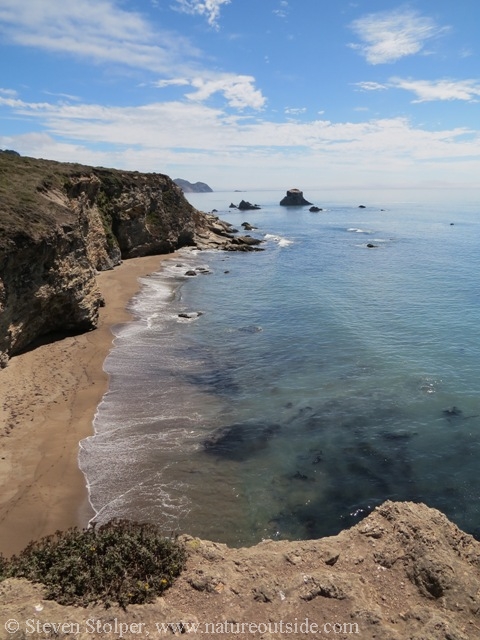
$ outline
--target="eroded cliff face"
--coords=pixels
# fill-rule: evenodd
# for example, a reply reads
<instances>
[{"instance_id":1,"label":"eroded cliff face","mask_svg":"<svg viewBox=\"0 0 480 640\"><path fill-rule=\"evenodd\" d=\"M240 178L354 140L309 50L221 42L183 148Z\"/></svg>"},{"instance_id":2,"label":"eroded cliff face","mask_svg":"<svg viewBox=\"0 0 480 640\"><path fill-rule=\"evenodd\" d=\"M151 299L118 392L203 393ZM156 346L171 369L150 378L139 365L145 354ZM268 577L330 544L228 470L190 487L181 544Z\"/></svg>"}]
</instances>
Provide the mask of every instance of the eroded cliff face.
<instances>
[{"instance_id":1,"label":"eroded cliff face","mask_svg":"<svg viewBox=\"0 0 480 640\"><path fill-rule=\"evenodd\" d=\"M95 282L95 272L113 268L126 258L171 252L184 246L244 250L253 249L252 239L235 237L229 225L194 209L184 197L180 188L165 174L145 174L33 159L0 152L0 366L4 366L10 356L24 349L40 336L54 332L79 332L95 328L102 300Z\"/></svg>"},{"instance_id":2,"label":"eroded cliff face","mask_svg":"<svg viewBox=\"0 0 480 640\"><path fill-rule=\"evenodd\" d=\"M103 303L95 281L95 273L85 252L85 244L77 229L54 229L50 236L33 241L31 237L21 234L9 240L10 250L2 250L0 260L0 364L4 367L10 354L20 351L40 336L58 331L63 333L89 330L96 326L98 318L98 308Z\"/></svg>"}]
</instances>

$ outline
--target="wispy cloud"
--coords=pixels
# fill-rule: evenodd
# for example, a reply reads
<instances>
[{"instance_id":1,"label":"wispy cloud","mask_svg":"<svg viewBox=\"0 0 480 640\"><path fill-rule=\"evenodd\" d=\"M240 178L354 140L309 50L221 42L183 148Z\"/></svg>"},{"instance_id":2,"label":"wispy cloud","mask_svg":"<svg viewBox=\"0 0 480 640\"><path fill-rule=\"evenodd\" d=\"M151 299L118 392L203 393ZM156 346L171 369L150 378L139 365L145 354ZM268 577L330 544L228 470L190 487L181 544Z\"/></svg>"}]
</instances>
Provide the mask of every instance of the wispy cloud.
<instances>
[{"instance_id":1,"label":"wispy cloud","mask_svg":"<svg viewBox=\"0 0 480 640\"><path fill-rule=\"evenodd\" d=\"M448 27L441 27L430 17L421 15L417 12L412 10L395 10L367 15L352 22L350 26L362 42L349 45L361 53L369 63L374 65L394 62L403 57L421 52L426 42L445 33Z\"/></svg>"},{"instance_id":2,"label":"wispy cloud","mask_svg":"<svg viewBox=\"0 0 480 640\"><path fill-rule=\"evenodd\" d=\"M170 79L167 79L155 81L152 85L158 88L165 88L171 86L190 86L190 81L186 78L174 78Z\"/></svg>"},{"instance_id":3,"label":"wispy cloud","mask_svg":"<svg viewBox=\"0 0 480 640\"><path fill-rule=\"evenodd\" d=\"M284 109L285 113L285 114L290 115L296 116L304 114L307 110L305 107L301 107L297 108L293 107L288 107Z\"/></svg>"},{"instance_id":4,"label":"wispy cloud","mask_svg":"<svg viewBox=\"0 0 480 640\"><path fill-rule=\"evenodd\" d=\"M396 77L391 77L388 82L383 84L371 81L367 81L355 83L355 86L362 91L379 91L391 88L409 91L416 95L416 99L411 102L416 103L434 101L449 101L456 100L472 102L477 102L480 97L480 81L472 79L460 80L449 79L431 80L421 80L407 79Z\"/></svg>"},{"instance_id":5,"label":"wispy cloud","mask_svg":"<svg viewBox=\"0 0 480 640\"><path fill-rule=\"evenodd\" d=\"M326 185L334 186L364 186L371 183L410 186L430 181L455 182L455 176L465 184L477 185L480 133L463 127L435 130L413 126L407 118L373 119L363 122L331 122L325 119L303 122L296 120L277 122L228 114L223 110L198 103L166 102L127 107L110 107L88 104L71 105L28 102L0 95L0 107L4 115L32 121L32 133L0 135L0 148L10 148L29 155L67 161L75 160L83 163L144 171L159 171L195 177L201 168L203 181L238 188L239 176L253 188L290 184L293 173L302 177L302 185L318 184L319 166ZM266 174L267 164L271 172Z\"/></svg>"},{"instance_id":6,"label":"wispy cloud","mask_svg":"<svg viewBox=\"0 0 480 640\"><path fill-rule=\"evenodd\" d=\"M310 151L306 155L319 154L330 157L335 153L340 161L343 154L358 153L358 160L365 152L376 151L390 157L400 153L419 158L451 157L478 154L479 134L463 128L435 131L427 131L412 126L406 118L379 119L356 123L342 122L335 123L322 119L307 122L289 121L281 123L264 120L256 120L230 115L224 111L193 102L189 103L174 102L152 103L136 107L110 107L88 104L66 105L62 103L30 103L17 98L0 96L0 107L9 108L14 115L30 118L40 124L48 136L71 143L115 145L120 149L130 146L140 149L170 150L193 149L218 155L227 154L234 150L245 157L261 149L280 149L301 147Z\"/></svg>"},{"instance_id":7,"label":"wispy cloud","mask_svg":"<svg viewBox=\"0 0 480 640\"><path fill-rule=\"evenodd\" d=\"M13 43L52 52L66 53L97 64L123 66L138 69L163 76L153 84L157 87L180 86L192 87L196 90L186 96L189 100L202 101L217 93L221 93L230 107L238 109L248 108L261 109L265 103L265 99L259 89L255 88L254 77L206 70L201 65L202 52L193 46L188 39L180 35L156 29L139 13L124 10L115 4L115 0L78 0L74 3L44 0L27 4L13 0L0 0L0 34ZM217 20L221 5L231 0L207 0L199 2L181 0L184 7L207 15L209 22Z\"/></svg>"},{"instance_id":8,"label":"wispy cloud","mask_svg":"<svg viewBox=\"0 0 480 640\"><path fill-rule=\"evenodd\" d=\"M209 25L216 29L220 28L218 22L222 5L230 4L231 0L176 0L178 9L186 13L205 16Z\"/></svg>"},{"instance_id":9,"label":"wispy cloud","mask_svg":"<svg viewBox=\"0 0 480 640\"><path fill-rule=\"evenodd\" d=\"M274 15L275 15L280 18L286 18L288 15L288 1L286 0L281 0L280 5L279 3L279 8L273 10Z\"/></svg>"},{"instance_id":10,"label":"wispy cloud","mask_svg":"<svg viewBox=\"0 0 480 640\"><path fill-rule=\"evenodd\" d=\"M480 97L480 81L471 79L463 80L455 80L445 79L429 81L430 80L414 80L398 78L392 78L390 81L391 86L413 92L418 98L412 102L418 103L432 101L447 101L458 100L472 102L476 102Z\"/></svg>"},{"instance_id":11,"label":"wispy cloud","mask_svg":"<svg viewBox=\"0 0 480 640\"><path fill-rule=\"evenodd\" d=\"M8 96L13 97L17 95L17 91L10 89L8 89L0 88L0 95Z\"/></svg>"},{"instance_id":12,"label":"wispy cloud","mask_svg":"<svg viewBox=\"0 0 480 640\"><path fill-rule=\"evenodd\" d=\"M369 81L362 81L364 82L359 82L354 84L354 86L358 87L360 90L365 91L371 91L386 90L388 87L388 85L382 84L377 82Z\"/></svg>"},{"instance_id":13,"label":"wispy cloud","mask_svg":"<svg viewBox=\"0 0 480 640\"><path fill-rule=\"evenodd\" d=\"M111 0L78 0L74 2L60 2L56 0L45 0L27 3L16 0L0 0L0 33L7 42L52 52L65 53L97 63L114 63L166 74L172 66L184 65L189 61L197 61L201 56L201 52L191 44L187 38L169 32L154 30L145 18L137 12L123 10Z\"/></svg>"}]
</instances>

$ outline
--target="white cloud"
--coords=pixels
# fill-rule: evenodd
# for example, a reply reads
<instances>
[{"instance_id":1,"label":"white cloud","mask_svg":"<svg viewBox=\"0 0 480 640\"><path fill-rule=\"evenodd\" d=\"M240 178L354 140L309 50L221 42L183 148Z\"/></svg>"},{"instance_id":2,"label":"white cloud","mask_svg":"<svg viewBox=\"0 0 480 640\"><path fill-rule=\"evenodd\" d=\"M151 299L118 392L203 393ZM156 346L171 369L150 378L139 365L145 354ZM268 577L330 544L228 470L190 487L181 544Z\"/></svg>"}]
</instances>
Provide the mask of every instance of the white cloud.
<instances>
[{"instance_id":1,"label":"white cloud","mask_svg":"<svg viewBox=\"0 0 480 640\"><path fill-rule=\"evenodd\" d=\"M79 101L82 99L78 96L76 96L71 94L61 93L57 93L45 90L42 92L46 95L63 98L67 100L68 101L72 101L74 102Z\"/></svg>"},{"instance_id":2,"label":"white cloud","mask_svg":"<svg viewBox=\"0 0 480 640\"><path fill-rule=\"evenodd\" d=\"M192 86L197 90L188 95L189 100L202 101L217 92L222 93L232 108L243 109L247 107L259 109L265 105L265 99L260 90L255 88L255 78L248 76L201 70L198 61L202 53L192 46L188 40L180 35L154 30L141 14L119 8L113 0L78 0L74 3L55 0L44 0L28 3L15 0L0 0L0 31L9 40L18 45L73 55L98 63L106 64L111 63L144 70L166 76L153 84L160 89L170 86ZM193 2L189 0L186 4L193 10L207 14L209 20L216 20L221 6L231 0L206 0L202 2Z\"/></svg>"},{"instance_id":3,"label":"white cloud","mask_svg":"<svg viewBox=\"0 0 480 640\"><path fill-rule=\"evenodd\" d=\"M405 79L397 77L391 77L387 83L383 84L369 81L359 82L354 84L360 91L376 91L385 90L391 88L402 89L414 93L417 97L412 103L418 103L432 101L444 101L459 100L473 102L477 102L480 97L480 81L471 79L461 80L448 79L432 80L419 80Z\"/></svg>"},{"instance_id":4,"label":"white cloud","mask_svg":"<svg viewBox=\"0 0 480 640\"><path fill-rule=\"evenodd\" d=\"M0 95L8 96L12 97L17 96L17 91L10 89L8 89L0 88Z\"/></svg>"},{"instance_id":5,"label":"white cloud","mask_svg":"<svg viewBox=\"0 0 480 640\"><path fill-rule=\"evenodd\" d=\"M190 81L185 78L174 78L172 79L160 80L153 83L153 86L160 88L164 88L170 86L190 86Z\"/></svg>"},{"instance_id":6,"label":"white cloud","mask_svg":"<svg viewBox=\"0 0 480 640\"><path fill-rule=\"evenodd\" d=\"M317 158L318 162L333 162L339 165L370 162L378 166L403 160L410 162L430 160L435 161L457 158L478 157L480 153L480 133L462 128L434 131L413 127L406 118L379 119L356 123L344 122L334 123L327 120L273 122L232 116L219 109L213 109L201 104L176 102L147 104L139 107L105 107L100 105L28 103L18 99L0 96L0 107L9 108L15 116L30 118L37 128L41 125L44 134L60 144L87 147L91 144L93 150L110 147L112 162L122 154L124 149L136 149L136 168L124 156L121 161L129 164L130 168L146 169L140 157L175 157L179 164L191 153L196 157L200 154L227 162L234 156L247 164L259 157L290 157L298 153L305 159Z\"/></svg>"},{"instance_id":7,"label":"white cloud","mask_svg":"<svg viewBox=\"0 0 480 640\"><path fill-rule=\"evenodd\" d=\"M361 82L355 83L355 86L359 87L360 90L367 91L374 91L383 90L387 89L387 85L378 83L377 82L367 81L363 81L365 82Z\"/></svg>"},{"instance_id":8,"label":"white cloud","mask_svg":"<svg viewBox=\"0 0 480 640\"><path fill-rule=\"evenodd\" d=\"M261 92L254 88L254 78L250 76L224 74L213 79L195 78L192 80L191 84L197 91L186 94L186 97L193 101L204 101L216 93L222 93L230 106L235 108L242 109L247 108L260 109L264 106L266 101Z\"/></svg>"},{"instance_id":9,"label":"white cloud","mask_svg":"<svg viewBox=\"0 0 480 640\"><path fill-rule=\"evenodd\" d=\"M184 65L186 60L197 60L201 54L187 39L177 34L155 31L139 13L124 10L114 4L114 0L77 0L73 2L60 2L56 0L44 0L33 2L20 2L16 0L0 0L0 32L5 40L21 46L33 47L53 52L68 53L98 63L114 63L168 74L173 65Z\"/></svg>"},{"instance_id":10,"label":"white cloud","mask_svg":"<svg viewBox=\"0 0 480 640\"><path fill-rule=\"evenodd\" d=\"M115 155L110 152L94 150L88 148L80 143L70 143L58 140L46 133L33 132L31 133L16 135L0 135L0 148L11 148L24 155L40 158L47 158L56 160L62 162L71 162L74 157L75 162L98 166L110 166L112 162L115 162Z\"/></svg>"},{"instance_id":11,"label":"white cloud","mask_svg":"<svg viewBox=\"0 0 480 640\"><path fill-rule=\"evenodd\" d=\"M472 102L476 102L480 97L480 81L471 79L463 80L452 80L446 79L430 81L428 80L409 80L398 78L392 78L390 81L391 86L413 92L418 98L412 102L418 103L437 100L444 101L459 100Z\"/></svg>"},{"instance_id":12,"label":"white cloud","mask_svg":"<svg viewBox=\"0 0 480 640\"><path fill-rule=\"evenodd\" d=\"M177 8L185 13L202 15L207 17L207 21L210 26L214 28L218 28L218 21L222 5L230 4L231 0L176 0L178 6Z\"/></svg>"},{"instance_id":13,"label":"white cloud","mask_svg":"<svg viewBox=\"0 0 480 640\"><path fill-rule=\"evenodd\" d=\"M384 12L367 15L352 22L350 26L363 43L349 45L360 52L370 64L392 63L403 57L421 52L426 42L431 39L437 37L445 32L447 28L438 26L432 18L423 16L412 10L398 10L390 12Z\"/></svg>"},{"instance_id":14,"label":"white cloud","mask_svg":"<svg viewBox=\"0 0 480 640\"><path fill-rule=\"evenodd\" d=\"M284 109L286 115L300 115L306 112L307 110L305 107L301 108L288 107Z\"/></svg>"}]
</instances>

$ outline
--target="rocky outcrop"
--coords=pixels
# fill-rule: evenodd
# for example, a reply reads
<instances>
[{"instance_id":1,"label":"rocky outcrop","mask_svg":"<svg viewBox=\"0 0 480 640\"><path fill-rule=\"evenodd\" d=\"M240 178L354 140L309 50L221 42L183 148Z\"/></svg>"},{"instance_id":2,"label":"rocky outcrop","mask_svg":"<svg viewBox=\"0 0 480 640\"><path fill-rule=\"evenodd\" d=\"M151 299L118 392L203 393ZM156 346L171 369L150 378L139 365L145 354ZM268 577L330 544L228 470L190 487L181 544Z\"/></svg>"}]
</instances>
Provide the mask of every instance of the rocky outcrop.
<instances>
[{"instance_id":1,"label":"rocky outcrop","mask_svg":"<svg viewBox=\"0 0 480 640\"><path fill-rule=\"evenodd\" d=\"M24 349L40 336L57 332L79 332L95 328L102 299L95 283L95 272L116 267L124 258L167 253L185 246L231 250L253 250L252 242L235 236L236 231L215 217L198 211L185 199L180 188L167 176L155 173L145 174L26 158L7 152L0 152L0 174L3 180L0 195L0 365L4 366L10 356Z\"/></svg>"},{"instance_id":2,"label":"rocky outcrop","mask_svg":"<svg viewBox=\"0 0 480 640\"><path fill-rule=\"evenodd\" d=\"M288 190L285 197L281 200L279 204L283 206L300 206L311 205L312 203L306 200L303 196L303 192L295 188Z\"/></svg>"},{"instance_id":3,"label":"rocky outcrop","mask_svg":"<svg viewBox=\"0 0 480 640\"><path fill-rule=\"evenodd\" d=\"M158 625L164 625L164 636L193 632L196 624L198 633L226 638L262 637L274 640L291 636L304 639L322 635L341 638L361 638L367 640L477 640L480 636L480 543L451 523L443 514L422 504L386 502L351 529L324 539L292 542L266 540L253 547L237 549L187 536L180 537L188 552L187 566L174 585L151 605L130 605L127 611L113 605L108 611L99 606L67 607L43 599L42 587L17 579L9 579L0 584L0 602L4 620L10 620L10 630L16 631L14 620L20 621L19 639L27 629L25 619L42 623L68 623L55 637L69 639L74 628L79 639L91 637L93 619L96 639L111 638L115 623L126 640L139 637L139 621L143 623L142 636L157 636Z\"/></svg>"},{"instance_id":4,"label":"rocky outcrop","mask_svg":"<svg viewBox=\"0 0 480 640\"><path fill-rule=\"evenodd\" d=\"M214 248L229 251L257 251L262 250L259 246L263 241L248 235L239 236L235 234L239 233L230 223L223 221L213 214L208 214L198 212L194 213L195 225L194 243L196 247L200 249L210 249Z\"/></svg>"},{"instance_id":5,"label":"rocky outcrop","mask_svg":"<svg viewBox=\"0 0 480 640\"><path fill-rule=\"evenodd\" d=\"M241 200L241 201L238 206L239 211L240 210L259 210L261 207L259 205L250 203L249 201Z\"/></svg>"},{"instance_id":6,"label":"rocky outcrop","mask_svg":"<svg viewBox=\"0 0 480 640\"><path fill-rule=\"evenodd\" d=\"M230 209L237 209L246 211L247 210L258 210L262 208L259 205L250 203L249 201L241 200L239 204L237 205L233 204L232 202L229 206Z\"/></svg>"},{"instance_id":7,"label":"rocky outcrop","mask_svg":"<svg viewBox=\"0 0 480 640\"><path fill-rule=\"evenodd\" d=\"M174 181L182 190L185 193L208 193L213 191L209 185L203 182L196 181L198 182L192 183L186 180L179 178L175 178Z\"/></svg>"}]
</instances>

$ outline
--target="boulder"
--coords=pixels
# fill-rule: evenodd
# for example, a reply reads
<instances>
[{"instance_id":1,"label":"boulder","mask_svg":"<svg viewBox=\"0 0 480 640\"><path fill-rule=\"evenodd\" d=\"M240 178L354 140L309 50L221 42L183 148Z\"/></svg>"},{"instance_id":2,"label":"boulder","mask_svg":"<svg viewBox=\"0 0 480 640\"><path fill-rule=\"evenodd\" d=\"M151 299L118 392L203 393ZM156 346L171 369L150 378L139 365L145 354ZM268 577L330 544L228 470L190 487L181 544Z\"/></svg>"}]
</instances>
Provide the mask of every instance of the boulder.
<instances>
[{"instance_id":1,"label":"boulder","mask_svg":"<svg viewBox=\"0 0 480 640\"><path fill-rule=\"evenodd\" d=\"M303 196L303 192L295 188L288 190L285 197L280 201L280 205L285 206L300 206L311 205L312 203L306 200Z\"/></svg>"},{"instance_id":2,"label":"boulder","mask_svg":"<svg viewBox=\"0 0 480 640\"><path fill-rule=\"evenodd\" d=\"M260 239L254 238L248 235L243 235L245 236L238 236L232 241L237 244L242 244L246 245L253 246L261 244L262 241Z\"/></svg>"}]
</instances>

